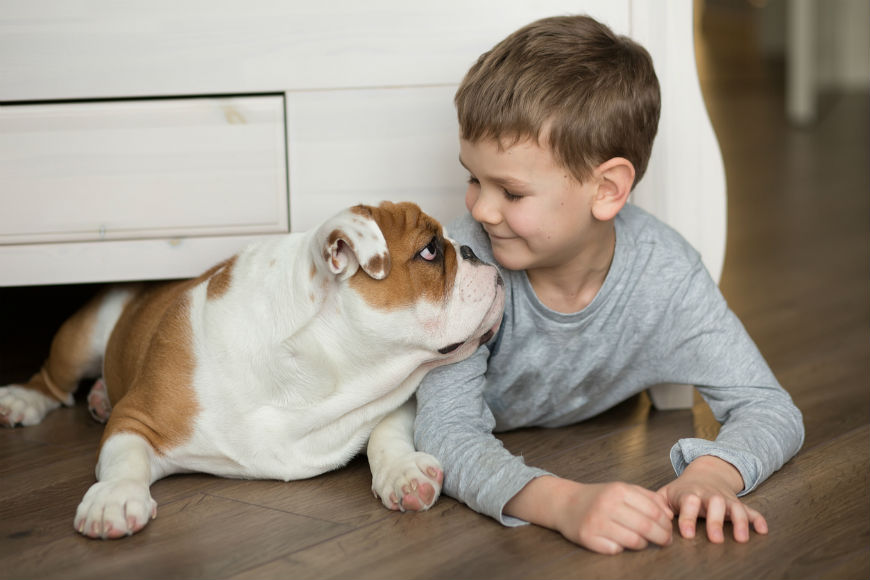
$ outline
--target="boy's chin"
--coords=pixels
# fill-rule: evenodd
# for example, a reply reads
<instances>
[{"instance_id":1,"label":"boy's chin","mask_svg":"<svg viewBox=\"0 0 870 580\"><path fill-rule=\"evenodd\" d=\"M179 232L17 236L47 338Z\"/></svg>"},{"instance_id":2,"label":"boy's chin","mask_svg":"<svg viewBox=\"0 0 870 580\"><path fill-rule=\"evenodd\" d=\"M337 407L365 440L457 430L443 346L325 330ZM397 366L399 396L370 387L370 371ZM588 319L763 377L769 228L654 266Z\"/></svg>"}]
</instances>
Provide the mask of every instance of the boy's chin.
<instances>
[{"instance_id":1,"label":"boy's chin","mask_svg":"<svg viewBox=\"0 0 870 580\"><path fill-rule=\"evenodd\" d=\"M525 253L515 249L503 248L497 249L493 243L493 256L497 263L502 267L509 270L525 270L532 266L532 261L525 256Z\"/></svg>"}]
</instances>

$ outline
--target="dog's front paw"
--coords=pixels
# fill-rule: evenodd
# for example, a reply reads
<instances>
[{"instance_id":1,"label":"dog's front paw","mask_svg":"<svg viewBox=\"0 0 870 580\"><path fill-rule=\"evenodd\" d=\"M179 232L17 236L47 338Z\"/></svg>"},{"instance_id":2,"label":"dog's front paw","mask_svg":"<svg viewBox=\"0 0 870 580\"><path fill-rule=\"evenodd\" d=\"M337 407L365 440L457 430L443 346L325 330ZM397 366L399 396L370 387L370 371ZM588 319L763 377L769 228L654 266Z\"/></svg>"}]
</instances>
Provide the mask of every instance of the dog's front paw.
<instances>
[{"instance_id":1,"label":"dog's front paw","mask_svg":"<svg viewBox=\"0 0 870 580\"><path fill-rule=\"evenodd\" d=\"M152 519L156 517L157 504L151 497L148 485L135 480L119 480L113 481L99 482L91 486L78 507L74 522L75 529L80 533L91 538L113 539L131 535L139 531Z\"/></svg>"},{"instance_id":2,"label":"dog's front paw","mask_svg":"<svg viewBox=\"0 0 870 580\"><path fill-rule=\"evenodd\" d=\"M60 406L60 402L35 390L16 385L9 386L0 388L0 426L13 427L17 425L28 426L39 424L48 413Z\"/></svg>"},{"instance_id":3,"label":"dog's front paw","mask_svg":"<svg viewBox=\"0 0 870 580\"><path fill-rule=\"evenodd\" d=\"M388 509L403 511L421 511L429 509L439 497L443 480L443 470L437 459L430 455L422 452L414 452L389 459L374 476L372 491Z\"/></svg>"}]
</instances>

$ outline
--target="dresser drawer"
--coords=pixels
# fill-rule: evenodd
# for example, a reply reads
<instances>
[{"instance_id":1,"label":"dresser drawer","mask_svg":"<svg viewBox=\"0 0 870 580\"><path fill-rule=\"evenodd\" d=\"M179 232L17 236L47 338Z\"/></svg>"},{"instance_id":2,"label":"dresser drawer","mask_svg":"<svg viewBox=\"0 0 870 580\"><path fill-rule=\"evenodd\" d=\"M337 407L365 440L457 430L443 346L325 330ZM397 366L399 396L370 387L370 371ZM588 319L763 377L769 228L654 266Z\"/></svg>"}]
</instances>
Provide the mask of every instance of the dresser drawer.
<instances>
[{"instance_id":1,"label":"dresser drawer","mask_svg":"<svg viewBox=\"0 0 870 580\"><path fill-rule=\"evenodd\" d=\"M134 100L0 106L0 244L22 244L275 233L288 231L288 202L283 95L241 97Z\"/></svg>"}]
</instances>

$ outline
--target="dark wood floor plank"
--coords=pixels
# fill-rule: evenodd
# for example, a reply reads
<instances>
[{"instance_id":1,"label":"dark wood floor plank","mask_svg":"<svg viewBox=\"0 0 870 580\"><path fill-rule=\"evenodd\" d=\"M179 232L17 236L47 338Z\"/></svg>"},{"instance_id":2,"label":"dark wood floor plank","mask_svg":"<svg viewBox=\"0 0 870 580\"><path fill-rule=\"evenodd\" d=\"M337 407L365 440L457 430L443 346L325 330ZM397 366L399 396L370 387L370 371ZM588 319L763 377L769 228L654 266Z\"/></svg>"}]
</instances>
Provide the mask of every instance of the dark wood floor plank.
<instances>
[{"instance_id":1,"label":"dark wood floor plank","mask_svg":"<svg viewBox=\"0 0 870 580\"><path fill-rule=\"evenodd\" d=\"M364 458L360 457L343 469L306 480L285 482L269 481L248 481L228 482L213 490L213 494L222 497L342 524L362 526L386 519L391 514L371 492L371 474Z\"/></svg>"},{"instance_id":2,"label":"dark wood floor plank","mask_svg":"<svg viewBox=\"0 0 870 580\"><path fill-rule=\"evenodd\" d=\"M114 541L90 540L73 533L58 536L54 542L39 545L16 557L5 559L3 577L50 578L207 578L228 577L287 552L294 551L341 532L342 526L202 494L197 494L162 506L158 518L136 536Z\"/></svg>"},{"instance_id":3,"label":"dark wood floor plank","mask_svg":"<svg viewBox=\"0 0 870 580\"><path fill-rule=\"evenodd\" d=\"M848 578L864 577L870 563L870 532L866 522L870 520L870 492L867 487L870 476L870 427L862 427L832 442L800 455L751 496L751 504L766 516L771 530L768 536L753 535L748 544L738 544L729 537L723 545L710 544L703 535L690 540L677 537L672 546L624 554L616 558L601 557L578 551L542 567L531 577L538 578L700 578L747 579L792 577L805 578L835 577ZM836 503L821 499L837 497Z\"/></svg>"},{"instance_id":4,"label":"dark wood floor plank","mask_svg":"<svg viewBox=\"0 0 870 580\"><path fill-rule=\"evenodd\" d=\"M564 555L577 549L556 535L540 528L505 529L490 519L479 515L453 500L447 499L438 503L431 511L418 514L394 514L382 523L365 527L258 568L245 571L239 578L280 578L284 577L317 578L497 578L525 577L535 565L541 564L549 558Z\"/></svg>"}]
</instances>

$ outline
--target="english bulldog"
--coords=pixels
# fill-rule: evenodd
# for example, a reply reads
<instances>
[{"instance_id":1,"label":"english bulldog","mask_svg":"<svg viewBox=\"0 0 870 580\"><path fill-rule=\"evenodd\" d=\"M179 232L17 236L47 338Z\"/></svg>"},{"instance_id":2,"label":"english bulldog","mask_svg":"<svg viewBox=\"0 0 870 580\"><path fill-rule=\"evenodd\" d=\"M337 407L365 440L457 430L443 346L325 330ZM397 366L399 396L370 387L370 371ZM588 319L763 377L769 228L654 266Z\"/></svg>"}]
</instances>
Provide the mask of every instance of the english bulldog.
<instances>
[{"instance_id":1,"label":"english bulldog","mask_svg":"<svg viewBox=\"0 0 870 580\"><path fill-rule=\"evenodd\" d=\"M118 538L140 531L157 513L149 486L161 477L180 472L204 472L224 477L292 480L311 477L343 466L366 446L375 495L390 509L424 510L438 497L444 473L435 457L415 451L413 442L414 392L427 370L466 358L492 336L501 319L505 290L495 267L479 261L470 249L446 238L440 224L411 203L385 203L378 207L358 206L342 211L308 233L289 234L254 244L195 279L157 284L110 287L66 321L55 335L47 361L28 383L0 388L0 421L7 426L36 424L59 405L73 405L73 394L82 378L99 377L87 397L92 416L107 423L100 443L95 482L86 493L73 520L76 531L93 538Z\"/></svg>"}]
</instances>

